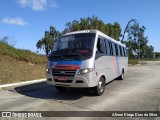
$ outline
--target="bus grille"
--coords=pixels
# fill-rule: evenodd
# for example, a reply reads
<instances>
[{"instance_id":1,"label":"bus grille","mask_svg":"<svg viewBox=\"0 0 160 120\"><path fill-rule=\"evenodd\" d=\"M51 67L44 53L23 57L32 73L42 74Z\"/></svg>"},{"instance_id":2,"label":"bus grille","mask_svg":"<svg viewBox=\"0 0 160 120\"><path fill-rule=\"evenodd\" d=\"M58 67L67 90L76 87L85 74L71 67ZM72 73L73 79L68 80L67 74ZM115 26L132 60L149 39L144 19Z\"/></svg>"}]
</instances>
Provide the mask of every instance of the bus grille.
<instances>
[{"instance_id":1,"label":"bus grille","mask_svg":"<svg viewBox=\"0 0 160 120\"><path fill-rule=\"evenodd\" d=\"M76 70L58 70L52 69L52 75L55 76L73 76L73 78L76 72Z\"/></svg>"},{"instance_id":2,"label":"bus grille","mask_svg":"<svg viewBox=\"0 0 160 120\"><path fill-rule=\"evenodd\" d=\"M68 83L72 83L73 80L60 81L57 80L59 79L54 79L55 82L59 82Z\"/></svg>"},{"instance_id":3,"label":"bus grille","mask_svg":"<svg viewBox=\"0 0 160 120\"><path fill-rule=\"evenodd\" d=\"M55 82L68 83L72 83L73 80L76 72L76 70L60 70L52 69L52 74ZM61 80L63 81L59 80L58 79L59 76L66 76L67 78L67 80L63 80L65 81Z\"/></svg>"}]
</instances>

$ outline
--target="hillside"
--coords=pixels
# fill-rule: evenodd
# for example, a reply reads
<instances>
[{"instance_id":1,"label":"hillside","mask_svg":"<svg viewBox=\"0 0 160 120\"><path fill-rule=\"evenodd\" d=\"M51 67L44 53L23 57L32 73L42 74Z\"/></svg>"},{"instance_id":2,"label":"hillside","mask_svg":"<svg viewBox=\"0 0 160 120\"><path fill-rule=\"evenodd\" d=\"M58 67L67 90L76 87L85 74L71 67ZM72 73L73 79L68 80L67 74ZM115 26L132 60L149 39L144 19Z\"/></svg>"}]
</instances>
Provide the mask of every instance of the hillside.
<instances>
[{"instance_id":1,"label":"hillside","mask_svg":"<svg viewBox=\"0 0 160 120\"><path fill-rule=\"evenodd\" d=\"M0 43L0 84L13 83L17 82L30 80L37 79L45 78L45 74L46 64L47 59L45 56L39 55L28 50L17 49L9 45L2 43Z\"/></svg>"}]
</instances>

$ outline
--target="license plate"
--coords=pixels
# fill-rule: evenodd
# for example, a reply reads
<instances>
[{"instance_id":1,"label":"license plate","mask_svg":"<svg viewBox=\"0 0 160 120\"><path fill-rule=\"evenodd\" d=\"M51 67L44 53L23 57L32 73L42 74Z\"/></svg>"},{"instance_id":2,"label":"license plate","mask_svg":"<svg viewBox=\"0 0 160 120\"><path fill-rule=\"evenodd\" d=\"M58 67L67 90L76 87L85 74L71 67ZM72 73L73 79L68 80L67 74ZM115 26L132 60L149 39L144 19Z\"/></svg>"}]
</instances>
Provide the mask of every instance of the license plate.
<instances>
[{"instance_id":1,"label":"license plate","mask_svg":"<svg viewBox=\"0 0 160 120\"><path fill-rule=\"evenodd\" d=\"M58 79L60 81L66 81L67 79L67 77L61 76L59 76Z\"/></svg>"}]
</instances>

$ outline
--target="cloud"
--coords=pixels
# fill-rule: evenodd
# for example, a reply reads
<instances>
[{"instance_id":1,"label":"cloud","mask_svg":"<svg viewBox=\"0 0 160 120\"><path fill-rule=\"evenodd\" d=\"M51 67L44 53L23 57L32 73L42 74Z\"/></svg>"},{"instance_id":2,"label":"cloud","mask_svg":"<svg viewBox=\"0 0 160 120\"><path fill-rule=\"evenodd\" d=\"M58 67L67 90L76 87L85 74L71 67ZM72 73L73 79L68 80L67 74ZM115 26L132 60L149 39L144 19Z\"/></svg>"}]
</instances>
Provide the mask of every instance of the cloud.
<instances>
[{"instance_id":1,"label":"cloud","mask_svg":"<svg viewBox=\"0 0 160 120\"><path fill-rule=\"evenodd\" d=\"M57 3L55 1L51 0L17 0L17 2L20 6L24 8L26 7L30 7L33 9L31 10L39 11L43 11L50 7L57 7Z\"/></svg>"},{"instance_id":2,"label":"cloud","mask_svg":"<svg viewBox=\"0 0 160 120\"><path fill-rule=\"evenodd\" d=\"M2 20L0 21L6 24L11 24L18 25L22 26L28 24L21 18L5 18Z\"/></svg>"}]
</instances>

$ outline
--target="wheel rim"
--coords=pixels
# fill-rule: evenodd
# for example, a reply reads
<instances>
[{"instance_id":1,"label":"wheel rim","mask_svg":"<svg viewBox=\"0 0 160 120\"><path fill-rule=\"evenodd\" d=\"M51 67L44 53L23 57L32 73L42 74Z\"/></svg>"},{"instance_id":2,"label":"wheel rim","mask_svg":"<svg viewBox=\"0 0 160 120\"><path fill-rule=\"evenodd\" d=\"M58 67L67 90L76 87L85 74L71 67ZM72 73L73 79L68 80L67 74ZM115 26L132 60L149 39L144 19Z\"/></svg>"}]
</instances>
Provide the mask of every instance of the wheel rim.
<instances>
[{"instance_id":1,"label":"wheel rim","mask_svg":"<svg viewBox=\"0 0 160 120\"><path fill-rule=\"evenodd\" d=\"M103 92L104 90L104 84L103 80L100 80L98 84L98 88L100 92Z\"/></svg>"}]
</instances>

